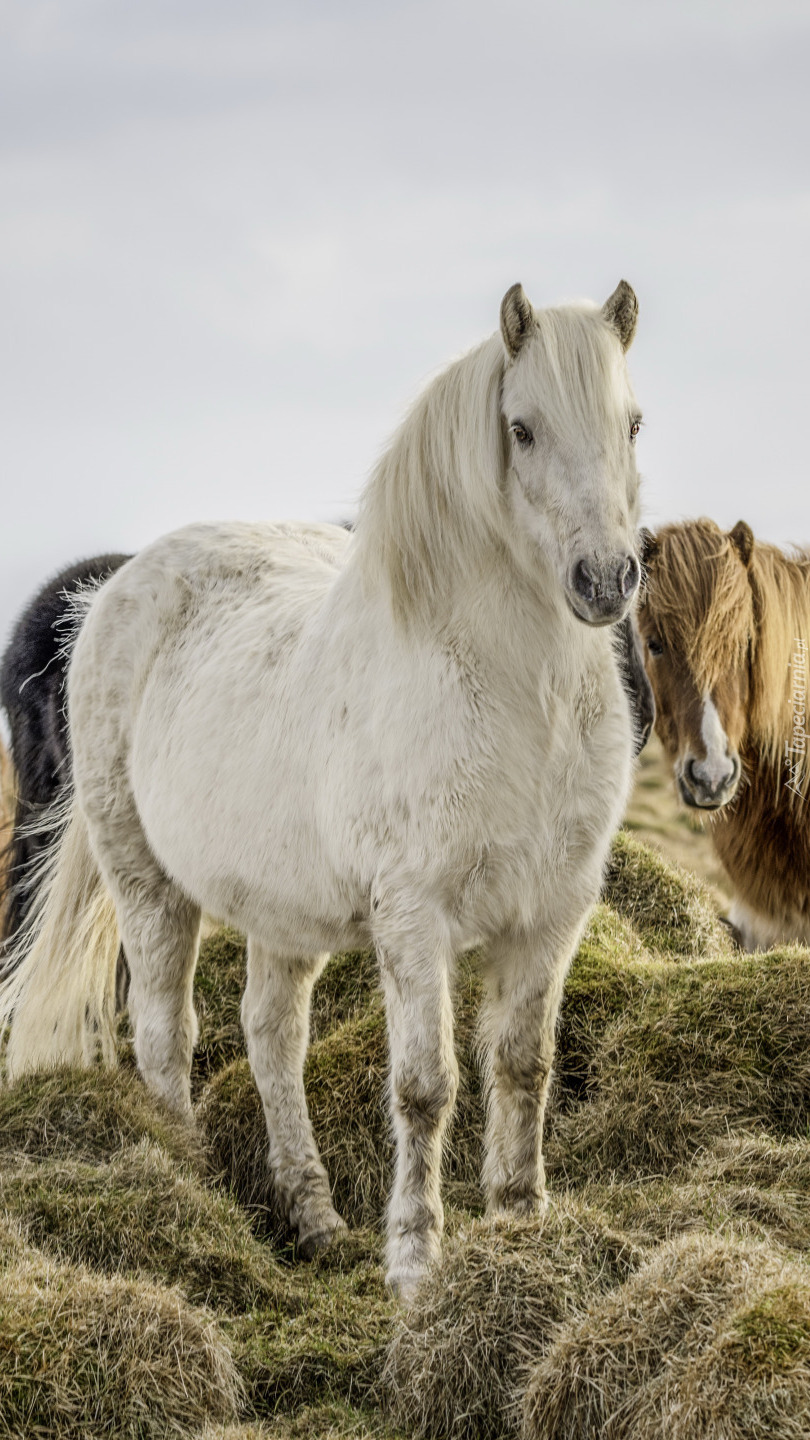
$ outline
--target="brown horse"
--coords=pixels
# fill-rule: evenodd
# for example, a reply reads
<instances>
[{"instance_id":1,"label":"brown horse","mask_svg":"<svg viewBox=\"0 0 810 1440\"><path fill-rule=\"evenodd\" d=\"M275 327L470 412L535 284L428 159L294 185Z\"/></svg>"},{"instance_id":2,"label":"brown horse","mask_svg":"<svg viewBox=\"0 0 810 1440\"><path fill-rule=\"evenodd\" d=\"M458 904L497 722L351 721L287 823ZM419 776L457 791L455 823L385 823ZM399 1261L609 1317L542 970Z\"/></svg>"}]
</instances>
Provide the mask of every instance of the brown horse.
<instances>
[{"instance_id":1,"label":"brown horse","mask_svg":"<svg viewBox=\"0 0 810 1440\"><path fill-rule=\"evenodd\" d=\"M672 766L682 801L709 815L712 841L736 893L730 917L746 950L794 941L810 945L810 748L808 744L807 683L810 664L810 552L797 551L791 558L773 545L758 543L743 520L727 534L709 519L668 526L645 538L646 585L636 614L656 703L656 729Z\"/></svg>"}]
</instances>

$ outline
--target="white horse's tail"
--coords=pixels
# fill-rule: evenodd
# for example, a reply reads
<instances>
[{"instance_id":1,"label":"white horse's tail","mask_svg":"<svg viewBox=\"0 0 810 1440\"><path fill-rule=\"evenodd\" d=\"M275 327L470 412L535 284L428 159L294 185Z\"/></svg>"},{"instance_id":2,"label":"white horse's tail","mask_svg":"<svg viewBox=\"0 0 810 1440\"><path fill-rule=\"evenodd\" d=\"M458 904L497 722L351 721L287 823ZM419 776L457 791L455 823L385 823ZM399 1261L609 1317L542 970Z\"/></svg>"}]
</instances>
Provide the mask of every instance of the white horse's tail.
<instances>
[{"instance_id":1,"label":"white horse's tail","mask_svg":"<svg viewBox=\"0 0 810 1440\"><path fill-rule=\"evenodd\" d=\"M115 990L116 963L120 940L115 910L92 853L85 820L75 800L62 801L59 837L41 863L36 902L21 934L3 958L4 979L0 980L0 1041L6 1036L5 1065L7 1080L31 1070L66 1065L89 1066L100 1059L108 1065L116 1062Z\"/></svg>"}]
</instances>

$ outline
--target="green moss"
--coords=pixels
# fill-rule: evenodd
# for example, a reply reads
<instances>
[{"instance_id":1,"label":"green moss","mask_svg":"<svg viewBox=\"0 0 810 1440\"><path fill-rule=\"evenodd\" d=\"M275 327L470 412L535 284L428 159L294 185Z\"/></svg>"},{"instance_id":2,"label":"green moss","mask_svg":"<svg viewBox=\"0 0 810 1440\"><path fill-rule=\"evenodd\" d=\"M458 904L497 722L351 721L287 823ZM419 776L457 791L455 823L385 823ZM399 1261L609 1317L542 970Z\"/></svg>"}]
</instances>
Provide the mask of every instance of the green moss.
<instances>
[{"instance_id":1,"label":"green moss","mask_svg":"<svg viewBox=\"0 0 810 1440\"><path fill-rule=\"evenodd\" d=\"M356 1404L374 1403L383 1348L397 1307L386 1289L380 1265L373 1258L357 1259L346 1270L332 1257L329 1270L297 1269L298 1313L287 1317L257 1314L228 1322L227 1329L233 1343L236 1362L246 1387L248 1405L254 1415L262 1416L338 1399Z\"/></svg>"},{"instance_id":2,"label":"green moss","mask_svg":"<svg viewBox=\"0 0 810 1440\"><path fill-rule=\"evenodd\" d=\"M320 1039L337 1026L359 1017L361 1013L381 1000L377 964L373 951L339 953L332 955L314 987L311 1008L311 1037L313 1041Z\"/></svg>"},{"instance_id":3,"label":"green moss","mask_svg":"<svg viewBox=\"0 0 810 1440\"><path fill-rule=\"evenodd\" d=\"M754 1369L758 1370L766 1366L773 1372L793 1367L798 1363L810 1365L810 1282L802 1293L795 1287L783 1286L772 1289L754 1303L735 1315L730 1326L732 1337L738 1337L743 1345L746 1362Z\"/></svg>"},{"instance_id":4,"label":"green moss","mask_svg":"<svg viewBox=\"0 0 810 1440\"><path fill-rule=\"evenodd\" d=\"M636 1174L668 1172L723 1135L746 1126L788 1136L804 1136L810 1107L810 1055L806 1043L810 1014L810 953L796 949L706 962L671 964L651 962L639 972L645 979L628 1008L608 1025L592 1056L587 1081L588 1102L561 1117L555 1136L561 1163L570 1179L587 1178L594 1170Z\"/></svg>"},{"instance_id":5,"label":"green moss","mask_svg":"<svg viewBox=\"0 0 810 1440\"><path fill-rule=\"evenodd\" d=\"M649 955L629 923L605 905L599 905L594 912L567 978L557 1030L554 1067L556 1082L552 1107L583 1098L590 1081L592 1063L609 1026L642 996L649 983Z\"/></svg>"},{"instance_id":6,"label":"green moss","mask_svg":"<svg viewBox=\"0 0 810 1440\"><path fill-rule=\"evenodd\" d=\"M228 1427L207 1427L201 1440L406 1440L404 1432L394 1429L380 1412L366 1407L359 1409L341 1401L329 1401L321 1404L307 1405L290 1413L278 1413L270 1419L257 1423Z\"/></svg>"}]
</instances>

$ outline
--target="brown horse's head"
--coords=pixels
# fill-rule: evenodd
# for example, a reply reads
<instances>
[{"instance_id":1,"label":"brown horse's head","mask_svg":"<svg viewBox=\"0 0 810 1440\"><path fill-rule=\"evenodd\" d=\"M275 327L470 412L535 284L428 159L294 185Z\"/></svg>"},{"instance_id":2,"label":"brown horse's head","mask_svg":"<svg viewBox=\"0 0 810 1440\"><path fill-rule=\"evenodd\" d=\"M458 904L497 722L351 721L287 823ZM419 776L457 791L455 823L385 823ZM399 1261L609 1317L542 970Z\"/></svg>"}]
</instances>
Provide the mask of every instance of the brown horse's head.
<instances>
[{"instance_id":1,"label":"brown horse's head","mask_svg":"<svg viewBox=\"0 0 810 1440\"><path fill-rule=\"evenodd\" d=\"M656 730L671 762L682 798L687 805L714 811L736 795L742 773L740 754L747 733L751 685L750 656L754 633L754 598L748 575L755 537L742 520L728 534L708 519L663 528L658 534L644 537L646 580L637 613L647 672L656 698Z\"/></svg>"}]
</instances>

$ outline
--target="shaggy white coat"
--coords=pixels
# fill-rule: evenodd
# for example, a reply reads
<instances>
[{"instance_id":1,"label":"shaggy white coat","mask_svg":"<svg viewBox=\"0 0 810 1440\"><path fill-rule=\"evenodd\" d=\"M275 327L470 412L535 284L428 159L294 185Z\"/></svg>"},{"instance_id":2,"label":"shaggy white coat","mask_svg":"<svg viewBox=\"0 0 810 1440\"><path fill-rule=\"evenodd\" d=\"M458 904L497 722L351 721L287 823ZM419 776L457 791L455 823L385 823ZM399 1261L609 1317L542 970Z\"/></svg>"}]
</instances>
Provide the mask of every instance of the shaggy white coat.
<instances>
[{"instance_id":1,"label":"shaggy white coat","mask_svg":"<svg viewBox=\"0 0 810 1440\"><path fill-rule=\"evenodd\" d=\"M310 1127L302 1081L311 988L330 951L375 945L386 1002L397 1162L388 1222L389 1279L407 1294L438 1250L443 1218L439 1187L441 1139L457 1088L451 997L454 956L482 944L487 996L481 1023L490 1097L484 1180L491 1210L528 1212L543 1204L542 1121L563 979L600 886L608 844L625 806L631 771L631 720L606 625L587 625L572 612L571 567L584 555L594 567L633 553L639 487L629 429L637 410L624 365L629 328L617 302L534 313L521 293L508 292L501 331L433 381L404 424L369 484L356 533L321 525L196 525L159 540L118 571L89 604L70 667L69 702L76 796L33 939L0 996L0 1024L10 1022L7 1071L113 1054L114 969L119 930L131 969L130 1005L138 1064L147 1084L180 1110L190 1107L189 1074L195 1033L192 988L202 908L248 934L248 977L242 1012L251 1065L264 1104L275 1185L306 1249L325 1243L340 1224ZM515 440L515 422L534 436L528 448Z\"/></svg>"}]
</instances>

